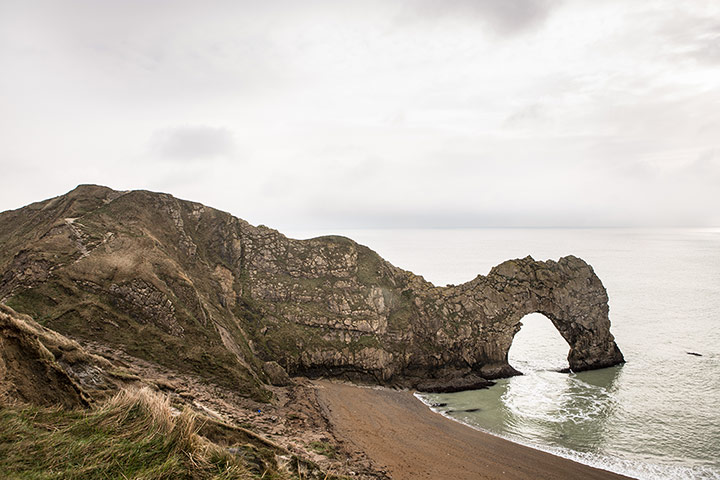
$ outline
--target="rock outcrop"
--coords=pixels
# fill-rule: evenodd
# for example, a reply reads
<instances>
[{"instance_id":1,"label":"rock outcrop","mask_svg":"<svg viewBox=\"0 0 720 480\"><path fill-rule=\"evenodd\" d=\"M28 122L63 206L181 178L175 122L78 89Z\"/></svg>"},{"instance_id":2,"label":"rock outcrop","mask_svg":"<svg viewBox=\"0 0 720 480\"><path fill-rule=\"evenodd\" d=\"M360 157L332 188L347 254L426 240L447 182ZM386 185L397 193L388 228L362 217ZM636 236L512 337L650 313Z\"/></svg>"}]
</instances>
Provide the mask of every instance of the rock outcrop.
<instances>
[{"instance_id":1,"label":"rock outcrop","mask_svg":"<svg viewBox=\"0 0 720 480\"><path fill-rule=\"evenodd\" d=\"M77 343L53 331L39 325L26 315L21 315L4 305L0 304L0 404L17 401L39 405L61 405L67 408L89 405L92 400L92 394L102 391L114 391L116 386L104 370L111 365L107 360L87 352Z\"/></svg>"},{"instance_id":2,"label":"rock outcrop","mask_svg":"<svg viewBox=\"0 0 720 480\"><path fill-rule=\"evenodd\" d=\"M485 275L458 286L438 287L381 259L375 252L346 238L333 236L294 241L269 228L253 226L224 212L162 194L143 191L119 192L99 186L82 186L65 195L0 215L0 300L61 333L120 346L131 354L199 375L259 398L265 395L262 384L280 381L264 362L277 362L289 375L327 375L409 387L455 378L459 384L517 374L507 361L507 354L522 317L536 311L548 316L570 346L569 367L575 371L616 365L624 360L611 334L606 290L589 265L572 255L556 261L536 261L529 257L502 263Z\"/></svg>"}]
</instances>

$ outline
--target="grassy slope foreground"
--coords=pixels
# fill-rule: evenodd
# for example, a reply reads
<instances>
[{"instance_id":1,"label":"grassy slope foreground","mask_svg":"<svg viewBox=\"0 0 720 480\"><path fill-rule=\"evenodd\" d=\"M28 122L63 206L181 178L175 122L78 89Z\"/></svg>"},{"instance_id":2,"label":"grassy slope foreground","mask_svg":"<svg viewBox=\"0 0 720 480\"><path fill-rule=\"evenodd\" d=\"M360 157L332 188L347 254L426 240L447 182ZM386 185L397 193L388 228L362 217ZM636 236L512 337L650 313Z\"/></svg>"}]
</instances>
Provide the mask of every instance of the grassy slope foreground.
<instances>
[{"instance_id":1,"label":"grassy slope foreground","mask_svg":"<svg viewBox=\"0 0 720 480\"><path fill-rule=\"evenodd\" d=\"M237 443L234 448L223 448L198 433L202 425L195 414L187 409L181 413L171 408L168 398L145 389L137 390L124 390L100 406L90 410L66 410L61 407L0 407L0 478L75 479L103 478L168 479L253 479L257 478L280 479L302 478L302 472L296 466L294 474L276 463L274 452L268 448L247 443ZM298 459L287 458L289 464Z\"/></svg>"},{"instance_id":2,"label":"grassy slope foreground","mask_svg":"<svg viewBox=\"0 0 720 480\"><path fill-rule=\"evenodd\" d=\"M315 479L340 478L327 474L302 455L308 451L295 453L257 433L255 424L242 428L216 414L212 419L198 410L202 386L196 387L190 396L196 401L187 402L177 395L166 377L150 370L133 371L139 367L131 362L124 368L103 357L90 353L76 342L38 324L29 317L0 304L0 478L65 479L211 479ZM151 390L160 386L167 390L167 394ZM241 411L244 407L237 405L235 411Z\"/></svg>"}]
</instances>

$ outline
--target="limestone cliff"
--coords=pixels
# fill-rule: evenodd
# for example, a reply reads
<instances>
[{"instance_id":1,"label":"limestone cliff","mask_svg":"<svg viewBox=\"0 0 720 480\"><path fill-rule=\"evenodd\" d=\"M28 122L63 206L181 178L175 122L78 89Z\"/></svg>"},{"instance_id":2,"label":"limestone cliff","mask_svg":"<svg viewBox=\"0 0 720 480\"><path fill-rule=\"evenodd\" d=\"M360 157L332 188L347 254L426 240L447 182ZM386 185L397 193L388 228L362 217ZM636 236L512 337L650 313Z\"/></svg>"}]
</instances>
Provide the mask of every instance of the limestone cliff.
<instances>
[{"instance_id":1,"label":"limestone cliff","mask_svg":"<svg viewBox=\"0 0 720 480\"><path fill-rule=\"evenodd\" d=\"M516 373L507 361L507 352L525 314L539 311L550 319L570 345L569 364L572 370L600 368L624 361L610 331L606 290L589 265L574 256L543 262L527 258L507 261L469 282L458 286L436 287L422 278L389 264L370 249L340 236L296 241L264 226L255 227L224 212L162 194L143 191L119 192L99 186L81 186L66 195L0 214L0 300L65 334L120 346L130 353L240 389L257 398L265 395L262 385L269 382L267 362L277 362L291 374L338 375L380 383L412 386L450 379L466 384Z\"/></svg>"}]
</instances>

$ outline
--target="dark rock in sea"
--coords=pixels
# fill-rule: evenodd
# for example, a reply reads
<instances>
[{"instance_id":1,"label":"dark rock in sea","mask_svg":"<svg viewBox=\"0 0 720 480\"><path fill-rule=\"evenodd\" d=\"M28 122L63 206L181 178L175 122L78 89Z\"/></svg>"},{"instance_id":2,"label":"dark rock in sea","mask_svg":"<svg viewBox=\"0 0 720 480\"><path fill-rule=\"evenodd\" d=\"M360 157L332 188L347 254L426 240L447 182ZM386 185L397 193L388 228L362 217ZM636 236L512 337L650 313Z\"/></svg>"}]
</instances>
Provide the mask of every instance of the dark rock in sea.
<instances>
[{"instance_id":1,"label":"dark rock in sea","mask_svg":"<svg viewBox=\"0 0 720 480\"><path fill-rule=\"evenodd\" d=\"M431 404L432 409L433 408L438 408L445 407L449 404L445 403L435 403Z\"/></svg>"},{"instance_id":2,"label":"dark rock in sea","mask_svg":"<svg viewBox=\"0 0 720 480\"><path fill-rule=\"evenodd\" d=\"M545 261L526 258L505 261L485 275L456 286L439 287L410 272L391 265L370 249L338 235L296 241L264 226L255 226L221 211L163 194L144 191L117 192L101 186L83 185L65 195L0 214L0 301L64 334L119 347L131 354L192 374L259 399L267 399L265 361L278 362L290 375L331 376L387 385L441 391L478 388L490 379L519 374L507 361L508 351L525 315L538 311L549 318L570 346L568 361L573 372L611 366L625 361L610 332L607 292L589 264L574 256Z\"/></svg>"},{"instance_id":3,"label":"dark rock in sea","mask_svg":"<svg viewBox=\"0 0 720 480\"><path fill-rule=\"evenodd\" d=\"M460 391L481 389L494 385L494 383L476 375L467 375L469 376L447 379L431 379L423 381L417 384L416 390L427 393L451 393Z\"/></svg>"},{"instance_id":4,"label":"dark rock in sea","mask_svg":"<svg viewBox=\"0 0 720 480\"><path fill-rule=\"evenodd\" d=\"M685 352L689 355L700 357L704 356L703 355L699 353L693 352Z\"/></svg>"}]
</instances>

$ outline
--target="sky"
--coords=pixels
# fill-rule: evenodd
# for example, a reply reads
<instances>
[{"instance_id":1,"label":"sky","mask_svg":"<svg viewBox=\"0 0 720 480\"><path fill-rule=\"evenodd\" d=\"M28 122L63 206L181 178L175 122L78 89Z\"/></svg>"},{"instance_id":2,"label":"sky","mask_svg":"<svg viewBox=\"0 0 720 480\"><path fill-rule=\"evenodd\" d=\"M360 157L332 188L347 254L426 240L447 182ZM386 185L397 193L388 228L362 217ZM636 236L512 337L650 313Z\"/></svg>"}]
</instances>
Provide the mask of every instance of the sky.
<instances>
[{"instance_id":1,"label":"sky","mask_svg":"<svg viewBox=\"0 0 720 480\"><path fill-rule=\"evenodd\" d=\"M494 0L304 1L0 0L0 212L64 193L82 183L96 183L120 190L143 189L165 192L224 210L251 222L282 229L656 226L720 226L720 2L699 0Z\"/></svg>"}]
</instances>

